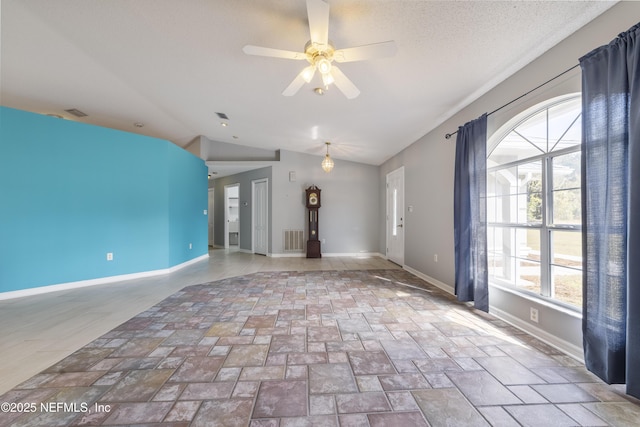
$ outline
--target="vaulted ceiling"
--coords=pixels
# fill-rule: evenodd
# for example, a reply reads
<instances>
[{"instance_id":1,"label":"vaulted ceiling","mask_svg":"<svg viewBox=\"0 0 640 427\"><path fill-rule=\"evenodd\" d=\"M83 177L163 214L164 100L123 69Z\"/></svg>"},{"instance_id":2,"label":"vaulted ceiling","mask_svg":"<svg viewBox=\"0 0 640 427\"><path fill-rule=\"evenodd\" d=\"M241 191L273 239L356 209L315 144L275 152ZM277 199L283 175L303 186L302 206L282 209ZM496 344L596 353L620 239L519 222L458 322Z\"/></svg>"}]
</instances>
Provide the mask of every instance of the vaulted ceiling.
<instances>
[{"instance_id":1,"label":"vaulted ceiling","mask_svg":"<svg viewBox=\"0 0 640 427\"><path fill-rule=\"evenodd\" d=\"M282 149L320 155L325 151L324 141L331 141L332 157L378 165L412 143L614 4L600 1L429 1L407 0L330 0L329 38L337 49L393 40L397 46L396 56L342 64L340 68L362 92L351 101L332 85L321 97L312 91L321 85L319 75L291 98L281 94L303 67L305 62L245 55L241 49L248 44L302 52L309 35L305 0L2 0L1 5L1 105L168 139L183 147L200 134L212 140L273 150ZM64 111L75 107L89 116L80 119ZM216 113L225 113L229 120L221 119Z\"/></svg>"}]
</instances>

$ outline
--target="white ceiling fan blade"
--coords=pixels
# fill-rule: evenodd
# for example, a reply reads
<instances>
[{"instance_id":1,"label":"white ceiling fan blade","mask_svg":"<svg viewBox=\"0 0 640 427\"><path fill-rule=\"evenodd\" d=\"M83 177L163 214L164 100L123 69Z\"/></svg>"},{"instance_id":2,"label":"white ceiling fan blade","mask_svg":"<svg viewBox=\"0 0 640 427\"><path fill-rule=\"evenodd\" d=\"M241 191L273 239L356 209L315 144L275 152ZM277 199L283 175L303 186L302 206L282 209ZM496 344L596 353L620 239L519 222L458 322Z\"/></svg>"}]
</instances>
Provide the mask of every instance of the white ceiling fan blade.
<instances>
[{"instance_id":1,"label":"white ceiling fan blade","mask_svg":"<svg viewBox=\"0 0 640 427\"><path fill-rule=\"evenodd\" d=\"M334 52L334 60L341 63L346 62L350 62L394 56L397 52L397 47L395 41L389 41L385 42L377 43L338 50Z\"/></svg>"},{"instance_id":2,"label":"white ceiling fan blade","mask_svg":"<svg viewBox=\"0 0 640 427\"><path fill-rule=\"evenodd\" d=\"M245 45L243 48L243 52L249 55L253 55L279 58L299 60L306 59L305 53L270 48L250 45Z\"/></svg>"},{"instance_id":3,"label":"white ceiling fan blade","mask_svg":"<svg viewBox=\"0 0 640 427\"><path fill-rule=\"evenodd\" d=\"M331 72L334 78L334 84L348 99L352 99L357 97L360 93L359 89L348 79L344 73L335 66L333 66Z\"/></svg>"},{"instance_id":4,"label":"white ceiling fan blade","mask_svg":"<svg viewBox=\"0 0 640 427\"><path fill-rule=\"evenodd\" d=\"M287 96L291 96L295 95L306 82L305 74L308 68L303 69L290 84L282 93L282 95Z\"/></svg>"},{"instance_id":5,"label":"white ceiling fan blade","mask_svg":"<svg viewBox=\"0 0 640 427\"><path fill-rule=\"evenodd\" d=\"M322 0L307 0L307 9L309 24L311 42L322 45L327 45L328 43L329 9L329 4Z\"/></svg>"}]
</instances>

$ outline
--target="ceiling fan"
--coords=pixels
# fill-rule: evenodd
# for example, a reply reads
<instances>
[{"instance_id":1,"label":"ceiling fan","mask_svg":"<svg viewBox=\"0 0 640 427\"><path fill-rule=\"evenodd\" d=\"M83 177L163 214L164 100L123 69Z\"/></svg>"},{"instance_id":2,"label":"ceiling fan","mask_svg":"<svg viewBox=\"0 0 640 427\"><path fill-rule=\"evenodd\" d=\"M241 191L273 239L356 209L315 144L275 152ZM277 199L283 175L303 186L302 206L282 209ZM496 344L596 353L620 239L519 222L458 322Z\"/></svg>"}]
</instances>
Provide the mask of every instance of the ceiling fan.
<instances>
[{"instance_id":1,"label":"ceiling fan","mask_svg":"<svg viewBox=\"0 0 640 427\"><path fill-rule=\"evenodd\" d=\"M333 62L343 63L392 56L397 52L395 41L390 41L337 50L328 38L329 12L329 4L322 0L306 0L310 34L310 39L306 44L303 52L299 52L249 45L244 46L243 50L244 54L299 60L307 60L310 65L303 69L283 92L283 96L294 96L304 84L311 82L317 70L321 75L323 84L326 88L333 83L350 100L361 94L359 90Z\"/></svg>"}]
</instances>

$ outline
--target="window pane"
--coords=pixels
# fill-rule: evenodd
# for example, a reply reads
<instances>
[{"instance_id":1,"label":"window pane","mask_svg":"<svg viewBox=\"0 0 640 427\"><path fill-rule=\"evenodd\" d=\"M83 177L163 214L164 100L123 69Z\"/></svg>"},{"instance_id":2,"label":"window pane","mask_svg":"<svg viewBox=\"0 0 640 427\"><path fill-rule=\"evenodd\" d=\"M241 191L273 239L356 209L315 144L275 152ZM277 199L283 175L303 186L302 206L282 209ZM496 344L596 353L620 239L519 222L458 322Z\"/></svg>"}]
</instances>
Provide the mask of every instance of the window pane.
<instances>
[{"instance_id":1,"label":"window pane","mask_svg":"<svg viewBox=\"0 0 640 427\"><path fill-rule=\"evenodd\" d=\"M514 240L512 230L504 227L488 227L488 254L489 276L514 284L513 276L514 266L514 256L513 246Z\"/></svg>"},{"instance_id":2,"label":"window pane","mask_svg":"<svg viewBox=\"0 0 640 427\"><path fill-rule=\"evenodd\" d=\"M575 189L573 190L559 190L553 192L553 223L558 224L577 225L581 224L581 205L580 201L581 197L580 189Z\"/></svg>"},{"instance_id":3,"label":"window pane","mask_svg":"<svg viewBox=\"0 0 640 427\"><path fill-rule=\"evenodd\" d=\"M489 276L495 276L501 274L496 271L499 267L499 257L497 251L496 227L488 226L487 229L487 254L488 264Z\"/></svg>"},{"instance_id":4,"label":"window pane","mask_svg":"<svg viewBox=\"0 0 640 427\"><path fill-rule=\"evenodd\" d=\"M517 168L515 167L507 168L496 171L496 182L495 187L497 195L506 195L516 193L517 183Z\"/></svg>"},{"instance_id":5,"label":"window pane","mask_svg":"<svg viewBox=\"0 0 640 427\"><path fill-rule=\"evenodd\" d=\"M518 201L518 223L542 223L542 170L540 161L536 161L517 166L518 172L519 193L521 196Z\"/></svg>"},{"instance_id":6,"label":"window pane","mask_svg":"<svg viewBox=\"0 0 640 427\"><path fill-rule=\"evenodd\" d=\"M521 261L519 267L519 274L517 286L540 295L541 289L541 270L540 263L528 262Z\"/></svg>"},{"instance_id":7,"label":"window pane","mask_svg":"<svg viewBox=\"0 0 640 427\"><path fill-rule=\"evenodd\" d=\"M494 197L488 196L487 199L487 219L488 223L494 223L497 221L496 210L496 198Z\"/></svg>"},{"instance_id":8,"label":"window pane","mask_svg":"<svg viewBox=\"0 0 640 427\"><path fill-rule=\"evenodd\" d=\"M569 154L553 157L552 161L553 165L553 190L561 189L580 188L581 182L581 152L575 152Z\"/></svg>"},{"instance_id":9,"label":"window pane","mask_svg":"<svg viewBox=\"0 0 640 427\"><path fill-rule=\"evenodd\" d=\"M581 99L577 98L549 108L549 144L550 150L557 150L581 144Z\"/></svg>"},{"instance_id":10,"label":"window pane","mask_svg":"<svg viewBox=\"0 0 640 427\"><path fill-rule=\"evenodd\" d=\"M493 150L488 158L488 167L512 162L543 154L543 151L538 147L530 143L515 132L511 131Z\"/></svg>"},{"instance_id":11,"label":"window pane","mask_svg":"<svg viewBox=\"0 0 640 427\"><path fill-rule=\"evenodd\" d=\"M496 189L496 173L497 172L493 171L487 174L487 196L491 196L495 195Z\"/></svg>"},{"instance_id":12,"label":"window pane","mask_svg":"<svg viewBox=\"0 0 640 427\"><path fill-rule=\"evenodd\" d=\"M581 223L581 196L580 192L581 178L580 152L560 156L552 158L553 182L553 201L552 222L555 224L570 224L575 225Z\"/></svg>"},{"instance_id":13,"label":"window pane","mask_svg":"<svg viewBox=\"0 0 640 427\"><path fill-rule=\"evenodd\" d=\"M547 153L547 111L543 110L529 118L514 130L531 144L539 150L538 154Z\"/></svg>"},{"instance_id":14,"label":"window pane","mask_svg":"<svg viewBox=\"0 0 640 427\"><path fill-rule=\"evenodd\" d=\"M551 232L552 243L551 260L552 264L582 269L582 233L579 231L561 231L555 230Z\"/></svg>"},{"instance_id":15,"label":"window pane","mask_svg":"<svg viewBox=\"0 0 640 427\"><path fill-rule=\"evenodd\" d=\"M487 175L487 221L490 223L496 222L496 172L489 172Z\"/></svg>"},{"instance_id":16,"label":"window pane","mask_svg":"<svg viewBox=\"0 0 640 427\"><path fill-rule=\"evenodd\" d=\"M553 297L569 304L581 307L582 301L582 233L578 231L560 231L554 230L551 234L552 243L551 260Z\"/></svg>"},{"instance_id":17,"label":"window pane","mask_svg":"<svg viewBox=\"0 0 640 427\"><path fill-rule=\"evenodd\" d=\"M541 276L540 253L540 230L524 229L518 229L515 231L517 254L517 286L539 294L541 291Z\"/></svg>"},{"instance_id":18,"label":"window pane","mask_svg":"<svg viewBox=\"0 0 640 427\"><path fill-rule=\"evenodd\" d=\"M570 268L556 266L552 266L552 276L554 292L553 297L561 301L578 307L582 306L582 270L578 270Z\"/></svg>"},{"instance_id":19,"label":"window pane","mask_svg":"<svg viewBox=\"0 0 640 427\"><path fill-rule=\"evenodd\" d=\"M540 261L540 230L494 227L490 227L488 243L489 276L500 280L500 282L510 284L539 294L541 272Z\"/></svg>"}]
</instances>

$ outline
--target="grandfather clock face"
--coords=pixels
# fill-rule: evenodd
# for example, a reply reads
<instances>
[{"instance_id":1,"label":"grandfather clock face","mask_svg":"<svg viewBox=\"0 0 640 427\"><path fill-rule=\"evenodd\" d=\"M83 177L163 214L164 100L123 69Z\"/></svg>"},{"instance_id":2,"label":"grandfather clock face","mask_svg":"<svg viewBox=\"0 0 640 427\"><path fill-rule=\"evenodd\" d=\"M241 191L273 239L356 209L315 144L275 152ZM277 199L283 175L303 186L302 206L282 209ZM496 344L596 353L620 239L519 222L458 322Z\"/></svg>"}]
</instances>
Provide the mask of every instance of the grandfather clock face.
<instances>
[{"instance_id":1,"label":"grandfather clock face","mask_svg":"<svg viewBox=\"0 0 640 427\"><path fill-rule=\"evenodd\" d=\"M320 192L321 190L315 187L311 187L307 189L306 190L306 204L307 208L319 208L320 206Z\"/></svg>"}]
</instances>

